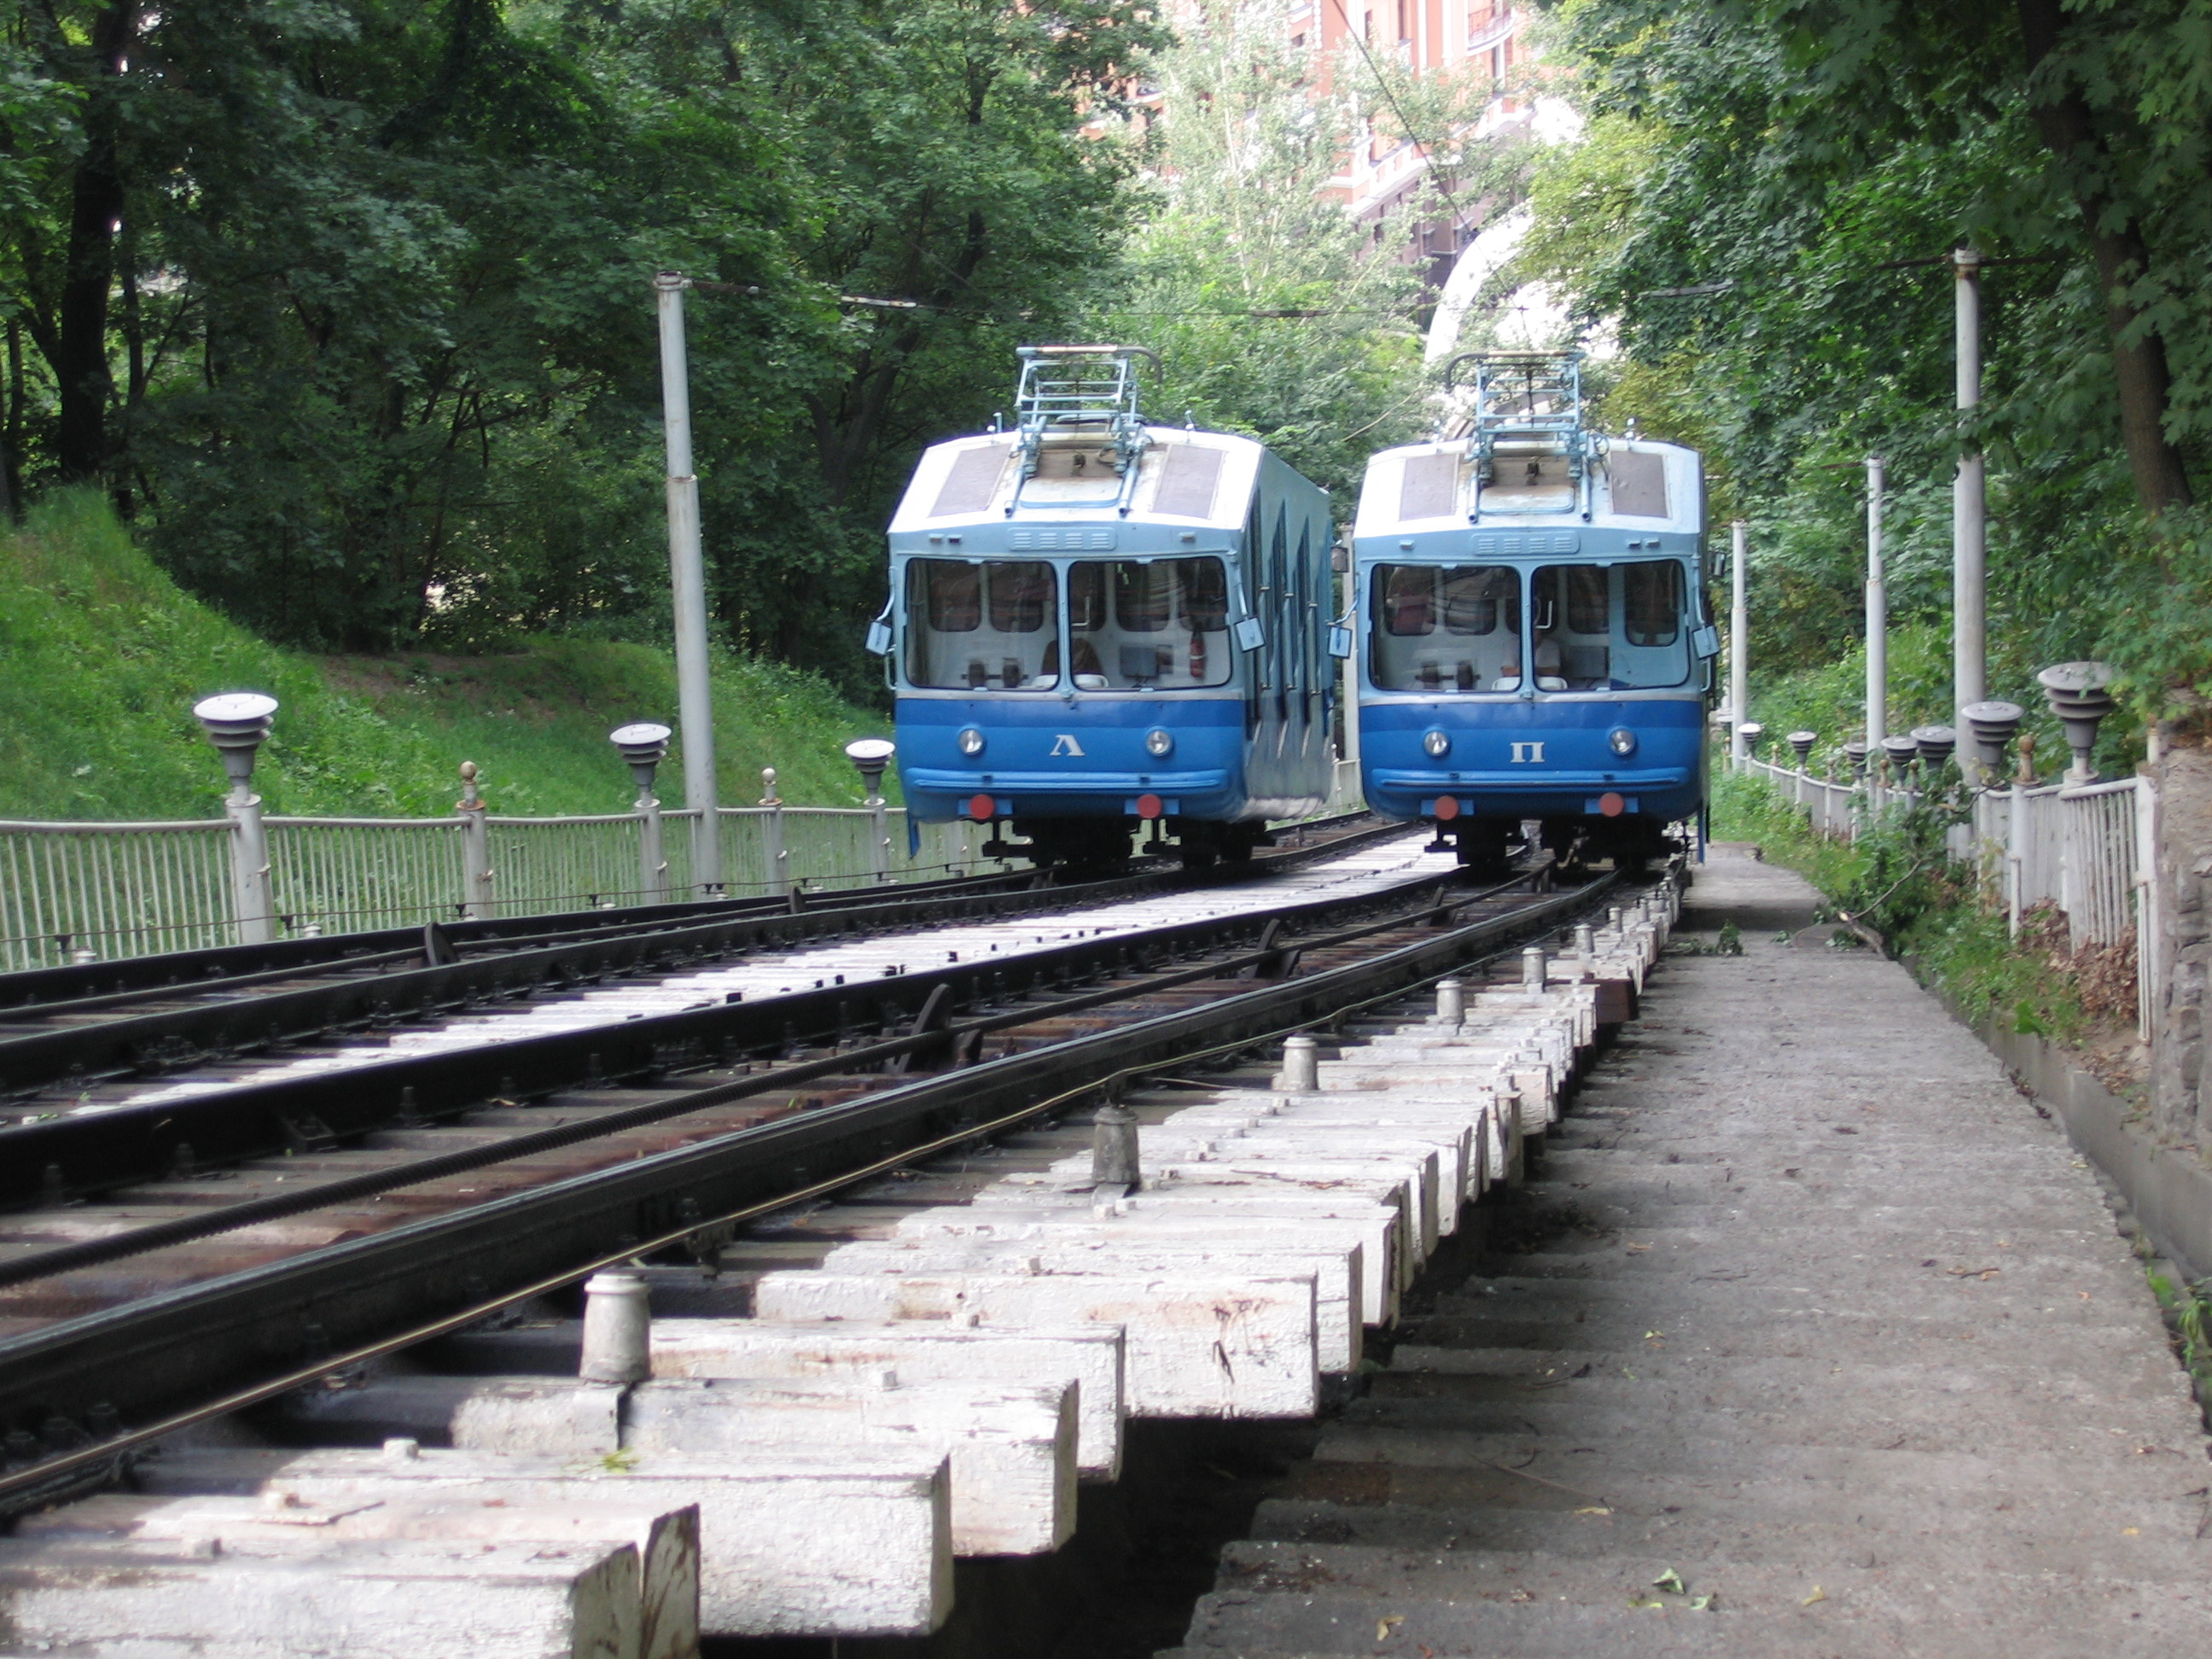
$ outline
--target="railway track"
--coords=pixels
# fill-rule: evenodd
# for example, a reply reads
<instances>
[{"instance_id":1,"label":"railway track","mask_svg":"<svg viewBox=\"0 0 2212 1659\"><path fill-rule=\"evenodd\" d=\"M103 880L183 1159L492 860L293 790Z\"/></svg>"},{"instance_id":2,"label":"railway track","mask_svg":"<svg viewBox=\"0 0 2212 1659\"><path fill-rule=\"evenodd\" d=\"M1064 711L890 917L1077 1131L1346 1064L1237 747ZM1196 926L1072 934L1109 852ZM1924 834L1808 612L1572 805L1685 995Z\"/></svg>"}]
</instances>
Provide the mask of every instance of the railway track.
<instances>
[{"instance_id":1,"label":"railway track","mask_svg":"<svg viewBox=\"0 0 2212 1659\"><path fill-rule=\"evenodd\" d=\"M1358 813L1285 831L1296 841L1237 871L1194 876L1168 869L1060 887L1034 875L998 876L779 900L664 905L575 915L447 923L332 939L305 939L0 975L0 1124L125 1103L143 1093L146 1079L265 1061L321 1041L359 1048L385 1046L396 1029L522 1002L565 996L616 981L648 981L692 968L838 939L909 933L951 924L1037 915L1147 896L1216 890L1402 832ZM26 1196L0 1176L0 1203Z\"/></svg>"},{"instance_id":2,"label":"railway track","mask_svg":"<svg viewBox=\"0 0 2212 1659\"><path fill-rule=\"evenodd\" d=\"M98 1197L15 1213L0 1233L0 1413L11 1426L0 1504L16 1510L114 1480L148 1443L474 1324L611 1265L673 1255L711 1263L746 1219L914 1166L1165 1072L1208 1063L1334 1020L1605 908L1611 879L1572 892L1529 892L1530 878L1478 890L1404 840L1337 856L1255 890L1217 890L1024 918L927 934L868 938L712 969L757 981L702 999L697 983L620 987L593 1016L534 1022L502 1042L461 1041L331 1066L291 1059L237 1078L164 1080L132 1097L0 1131L46 1169L46 1191Z\"/></svg>"}]
</instances>

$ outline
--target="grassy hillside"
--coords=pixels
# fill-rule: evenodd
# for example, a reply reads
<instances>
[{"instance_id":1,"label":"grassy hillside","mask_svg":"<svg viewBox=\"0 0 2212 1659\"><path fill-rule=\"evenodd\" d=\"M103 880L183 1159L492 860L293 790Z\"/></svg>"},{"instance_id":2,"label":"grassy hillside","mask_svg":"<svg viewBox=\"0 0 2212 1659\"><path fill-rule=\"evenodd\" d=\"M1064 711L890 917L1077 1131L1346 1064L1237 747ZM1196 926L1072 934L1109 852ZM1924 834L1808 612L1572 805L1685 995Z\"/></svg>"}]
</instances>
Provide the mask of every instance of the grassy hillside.
<instances>
[{"instance_id":1,"label":"grassy hillside","mask_svg":"<svg viewBox=\"0 0 2212 1659\"><path fill-rule=\"evenodd\" d=\"M451 810L460 761L475 761L495 811L531 815L624 810L635 791L605 734L617 725L647 718L674 725L676 684L669 654L644 646L562 639L534 639L513 655L318 659L271 647L179 589L133 542L96 495L76 492L47 498L19 531L0 537L0 817L85 819L197 817L218 812L223 775L189 709L202 696L247 688L274 695L282 705L255 779L271 811L297 814L421 815ZM812 675L726 654L715 663L718 764L725 805L757 799L763 765L776 766L784 798L799 804L844 805L859 799L858 780L839 750L854 736L886 732L888 720L846 703ZM657 791L672 805L683 799L681 766L672 756Z\"/></svg>"}]
</instances>

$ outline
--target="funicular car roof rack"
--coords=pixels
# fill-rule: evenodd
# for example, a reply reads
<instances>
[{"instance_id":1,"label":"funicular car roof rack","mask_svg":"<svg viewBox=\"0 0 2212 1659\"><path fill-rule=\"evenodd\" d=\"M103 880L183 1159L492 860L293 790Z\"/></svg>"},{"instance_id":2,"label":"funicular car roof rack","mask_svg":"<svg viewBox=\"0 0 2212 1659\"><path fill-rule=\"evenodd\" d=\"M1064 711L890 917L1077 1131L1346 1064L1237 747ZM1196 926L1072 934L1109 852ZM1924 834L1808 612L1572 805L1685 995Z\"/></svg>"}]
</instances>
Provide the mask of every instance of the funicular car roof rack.
<instances>
[{"instance_id":1,"label":"funicular car roof rack","mask_svg":"<svg viewBox=\"0 0 2212 1659\"><path fill-rule=\"evenodd\" d=\"M1463 363L1474 366L1474 398L1471 413L1475 489L1469 520L1480 520L1482 489L1496 482L1496 464L1500 453L1516 458L1554 455L1563 458L1579 516L1589 518L1589 461L1603 450L1603 441L1584 426L1580 372L1583 352L1569 350L1486 350L1459 355L1446 365L1443 385L1448 393L1459 388L1458 372Z\"/></svg>"},{"instance_id":2,"label":"funicular car roof rack","mask_svg":"<svg viewBox=\"0 0 2212 1659\"><path fill-rule=\"evenodd\" d=\"M1139 405L1139 358L1150 361L1157 380L1164 370L1158 355L1146 348L1115 344L1047 344L1017 348L1021 367L1016 393L1016 452L1020 464L1009 514L1020 503L1023 485L1037 474L1048 436L1103 427L1109 465L1122 483L1117 496L1125 510L1137 463L1149 441Z\"/></svg>"}]
</instances>

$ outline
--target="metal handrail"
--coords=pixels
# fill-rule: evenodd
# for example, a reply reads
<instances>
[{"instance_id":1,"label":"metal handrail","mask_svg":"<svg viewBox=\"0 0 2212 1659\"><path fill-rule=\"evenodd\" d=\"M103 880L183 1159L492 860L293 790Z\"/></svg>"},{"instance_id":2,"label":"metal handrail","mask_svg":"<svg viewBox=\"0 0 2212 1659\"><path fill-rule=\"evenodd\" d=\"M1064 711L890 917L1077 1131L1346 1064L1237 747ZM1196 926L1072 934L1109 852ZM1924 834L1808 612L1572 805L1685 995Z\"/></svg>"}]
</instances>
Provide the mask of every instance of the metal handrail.
<instances>
[{"instance_id":1,"label":"metal handrail","mask_svg":"<svg viewBox=\"0 0 2212 1659\"><path fill-rule=\"evenodd\" d=\"M185 820L102 822L0 820L0 972L317 933L347 933L459 918L526 915L705 896L692 876L690 837L659 834L668 819L696 823L696 810L662 811L647 799L633 812L529 817L493 815L475 804L439 817L258 816ZM726 878L715 892L770 896L1004 870L1005 861L983 857L973 824L918 825L910 857L898 809L787 805L775 802L717 811Z\"/></svg>"},{"instance_id":2,"label":"metal handrail","mask_svg":"<svg viewBox=\"0 0 2212 1659\"><path fill-rule=\"evenodd\" d=\"M2045 907L2064 915L2069 951L2132 943L2136 954L2139 1034L2148 1040L2160 988L2155 982L2158 889L2154 875L2156 792L2148 776L2112 780L1990 787L1972 792L1966 823L1953 826L1945 842L1951 861L1978 870L1987 902L2005 912L2009 933L2017 937L2028 914ZM1821 833L1856 840L1893 804L1917 802L1919 793L1883 785L1872 776L1847 784L1810 777L1810 773L1744 756L1731 763L1747 775L1760 776Z\"/></svg>"}]
</instances>

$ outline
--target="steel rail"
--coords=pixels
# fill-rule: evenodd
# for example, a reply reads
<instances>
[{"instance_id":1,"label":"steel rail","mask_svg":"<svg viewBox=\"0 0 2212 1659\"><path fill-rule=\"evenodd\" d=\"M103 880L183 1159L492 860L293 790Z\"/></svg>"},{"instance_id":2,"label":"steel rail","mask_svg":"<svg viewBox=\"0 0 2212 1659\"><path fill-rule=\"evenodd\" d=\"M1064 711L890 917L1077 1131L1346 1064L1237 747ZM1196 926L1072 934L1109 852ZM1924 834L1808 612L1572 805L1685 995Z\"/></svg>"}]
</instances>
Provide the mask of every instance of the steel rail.
<instances>
[{"instance_id":1,"label":"steel rail","mask_svg":"<svg viewBox=\"0 0 2212 1659\"><path fill-rule=\"evenodd\" d=\"M9 1442L24 1466L0 1474L0 1510L50 1499L75 1480L107 1478L147 1441L472 1322L587 1274L1010 1127L1128 1078L1230 1052L1331 1021L1464 967L1599 903L1620 879L1610 874L1585 887L1537 898L1510 913L1454 927L1401 923L1424 935L1375 957L1211 1002L771 1121L446 1214L161 1293L130 1306L72 1319L0 1344L0 1421L49 1423L45 1443L20 1430ZM96 1400L95 1413L138 1419L136 1426L93 1438L67 1414Z\"/></svg>"},{"instance_id":2,"label":"steel rail","mask_svg":"<svg viewBox=\"0 0 2212 1659\"><path fill-rule=\"evenodd\" d=\"M817 1060L780 1062L765 1072L583 1121L521 1134L489 1146L414 1160L393 1168L313 1185L292 1194L260 1199L0 1262L0 1286L21 1283L360 1199L617 1133L714 1105L841 1073L865 1072L921 1052L943 1048L957 1054L963 1041L1251 969L1264 969L1299 951L1334 948L1407 923L1402 916L1316 937L1286 939L1175 972L1139 969L1140 978L1088 993L1055 994L1041 1005L967 1018L839 1051ZM1425 905L1418 913L1440 926L1443 918L1519 884L1518 881ZM1442 885L1426 876L1409 887Z\"/></svg>"},{"instance_id":3,"label":"steel rail","mask_svg":"<svg viewBox=\"0 0 2212 1659\"><path fill-rule=\"evenodd\" d=\"M0 1013L0 1089L18 1092L179 1070L187 1065L298 1042L392 1017L398 1007L420 1014L466 1011L479 1002L631 972L672 972L740 951L815 939L827 929L849 933L927 926L977 913L1013 916L1199 886L1233 884L1236 878L1209 879L1161 872L1064 888L1028 886L989 893L966 890L802 911L731 916L723 910L707 921L650 921L632 929L586 933L440 963L429 962L422 943L395 958L424 964L374 975L351 973L290 989L9 1033L9 1020L72 1018L79 1010L68 1003ZM1260 867L1283 870L1405 831L1390 824L1276 854ZM234 979L204 981L128 994L133 1000L219 995L241 984ZM297 975L272 970L254 979L295 980ZM363 964L329 963L342 972Z\"/></svg>"},{"instance_id":4,"label":"steel rail","mask_svg":"<svg viewBox=\"0 0 2212 1659\"><path fill-rule=\"evenodd\" d=\"M146 1183L175 1173L187 1150L193 1168L335 1145L378 1130L445 1120L496 1097L513 1102L574 1089L764 1057L782 1058L807 1042L848 1048L856 1026L872 1022L881 1030L918 1015L931 996L945 987L957 1011L1127 969L1133 957L1220 950L1274 925L1339 913L1389 909L1409 887L1439 886L1449 878L1426 874L1390 888L1149 929L1139 933L1103 934L1006 958L988 958L746 1002L709 1003L670 1013L553 1031L454 1051L388 1059L334 1073L314 1073L102 1111L67 1114L0 1129L0 1196L24 1204Z\"/></svg>"},{"instance_id":5,"label":"steel rail","mask_svg":"<svg viewBox=\"0 0 2212 1659\"><path fill-rule=\"evenodd\" d=\"M127 997L226 988L261 975L352 967L421 955L421 924L354 933L228 945L21 970L0 975L0 1021ZM478 919L440 918L434 922L457 946L501 945L532 940L613 933L702 917L735 919L788 913L793 906L785 896L693 901ZM816 908L854 908L955 890L969 891L1033 883L1036 872L1027 872L842 890L805 896L818 901L843 901ZM173 978L188 966L196 972L189 981ZM567 927L550 929L546 924L566 921Z\"/></svg>"},{"instance_id":6,"label":"steel rail","mask_svg":"<svg viewBox=\"0 0 2212 1659\"><path fill-rule=\"evenodd\" d=\"M359 966L421 955L421 925L223 946L0 973L0 1022L64 1008L77 1011L115 998L228 988L264 975ZM1032 870L769 897L680 901L616 908L471 919L438 919L434 924L456 947L547 943L681 923L690 919L733 920L804 912L871 908L940 896L1032 888L1049 872ZM1301 833L1335 831L1372 816L1363 811L1285 827ZM1284 868L1320 849L1301 845L1264 856L1255 863ZM1178 873L1164 869L1118 878L1155 882ZM1095 890L1104 884L1088 883L1051 890L1068 893ZM194 974L188 981L173 978L188 965Z\"/></svg>"},{"instance_id":7,"label":"steel rail","mask_svg":"<svg viewBox=\"0 0 2212 1659\"><path fill-rule=\"evenodd\" d=\"M1263 972L1304 951L1329 950L1426 918L1431 925L1522 884L1519 879L1422 906L1412 914L1317 936L1282 939L1173 972L1149 970L1097 991L1056 994L1040 1005L945 1023L809 1060L780 1062L768 1071L677 1094L664 1100L505 1139L493 1145L414 1159L386 1170L367 1172L0 1261L0 1287L31 1282L254 1225L354 1202L394 1190L578 1145L755 1095L770 1093L825 1077L871 1071L918 1054L942 1050L958 1054L965 1041L1253 969ZM1407 886L1440 884L1431 876Z\"/></svg>"}]
</instances>

